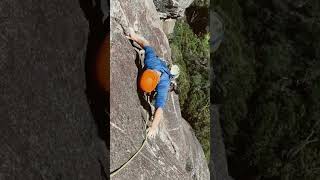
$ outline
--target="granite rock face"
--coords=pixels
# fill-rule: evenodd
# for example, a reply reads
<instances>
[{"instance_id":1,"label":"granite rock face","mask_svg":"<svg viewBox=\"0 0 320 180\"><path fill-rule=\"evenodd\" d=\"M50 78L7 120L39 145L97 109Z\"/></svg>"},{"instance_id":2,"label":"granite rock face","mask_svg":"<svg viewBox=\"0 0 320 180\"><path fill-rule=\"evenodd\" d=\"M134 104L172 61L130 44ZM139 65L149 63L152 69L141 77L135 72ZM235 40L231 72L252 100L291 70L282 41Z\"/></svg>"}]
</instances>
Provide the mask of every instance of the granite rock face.
<instances>
[{"instance_id":1,"label":"granite rock face","mask_svg":"<svg viewBox=\"0 0 320 180\"><path fill-rule=\"evenodd\" d=\"M171 53L168 40L162 28L160 17L152 0L138 0L126 1L116 0L111 2L111 62L110 117L110 129L111 133L110 144L110 171L114 171L127 161L140 147L145 139L144 134L144 125L150 111L150 106L145 101L137 86L137 79L141 68L137 54L130 42L125 36L128 27L132 27L149 40L159 56L164 58L171 62ZM201 146L196 138L190 125L181 117L178 96L173 93L169 93L167 104L164 111L164 118L160 125L159 132L155 139L151 140L147 140L146 144L142 150L127 166L114 176L114 180L128 180L133 179L156 180L177 179L186 180L191 179L206 180L210 178L208 166Z\"/></svg>"},{"instance_id":2,"label":"granite rock face","mask_svg":"<svg viewBox=\"0 0 320 180\"><path fill-rule=\"evenodd\" d=\"M153 0L157 10L159 13L161 19L166 19L170 18L174 19L179 18L184 16L185 9L191 5L191 3L195 0Z\"/></svg>"},{"instance_id":3,"label":"granite rock face","mask_svg":"<svg viewBox=\"0 0 320 180\"><path fill-rule=\"evenodd\" d=\"M85 180L90 179L95 180L106 179L106 173L102 170L101 163L107 166L107 153L106 145L103 139L99 137L97 124L92 114L86 95L87 86L85 66L88 38L90 29L84 11L88 12L88 16L99 9L93 9L89 0L86 7L82 9L80 3L84 0L44 0L38 1L0 0L0 69L1 73L0 80L0 122L0 180L22 179L27 180L45 180L72 179Z\"/></svg>"},{"instance_id":4,"label":"granite rock face","mask_svg":"<svg viewBox=\"0 0 320 180\"><path fill-rule=\"evenodd\" d=\"M174 32L175 22L176 24L176 19L167 19L163 21L161 21L162 23L162 28L165 34L168 36Z\"/></svg>"}]
</instances>

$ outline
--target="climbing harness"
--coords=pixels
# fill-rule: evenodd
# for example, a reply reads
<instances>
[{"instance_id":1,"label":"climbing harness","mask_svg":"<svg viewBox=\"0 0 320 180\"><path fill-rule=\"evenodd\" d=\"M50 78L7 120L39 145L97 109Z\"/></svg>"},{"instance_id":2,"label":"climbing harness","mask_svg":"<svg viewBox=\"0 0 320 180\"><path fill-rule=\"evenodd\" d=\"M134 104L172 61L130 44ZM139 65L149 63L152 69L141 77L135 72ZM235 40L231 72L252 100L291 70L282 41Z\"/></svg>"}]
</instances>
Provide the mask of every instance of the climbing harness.
<instances>
[{"instance_id":1,"label":"climbing harness","mask_svg":"<svg viewBox=\"0 0 320 180\"><path fill-rule=\"evenodd\" d=\"M176 79L174 79L170 81L170 85L169 92L172 92L173 91L177 94L181 93L180 92L179 88L178 87Z\"/></svg>"}]
</instances>

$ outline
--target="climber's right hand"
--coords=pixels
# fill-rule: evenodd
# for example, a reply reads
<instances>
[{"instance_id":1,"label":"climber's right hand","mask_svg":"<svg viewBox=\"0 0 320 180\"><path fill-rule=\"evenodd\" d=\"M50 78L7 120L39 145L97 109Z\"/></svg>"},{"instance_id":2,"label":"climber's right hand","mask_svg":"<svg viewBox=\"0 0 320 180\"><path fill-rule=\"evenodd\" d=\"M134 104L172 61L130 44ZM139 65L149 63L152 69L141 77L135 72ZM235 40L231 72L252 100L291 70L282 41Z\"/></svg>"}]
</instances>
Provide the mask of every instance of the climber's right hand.
<instances>
[{"instance_id":1,"label":"climber's right hand","mask_svg":"<svg viewBox=\"0 0 320 180\"><path fill-rule=\"evenodd\" d=\"M152 139L156 136L157 132L157 129L152 127L149 127L147 130L147 137L151 139Z\"/></svg>"},{"instance_id":2,"label":"climber's right hand","mask_svg":"<svg viewBox=\"0 0 320 180\"><path fill-rule=\"evenodd\" d=\"M127 39L132 40L134 40L129 36L125 36Z\"/></svg>"}]
</instances>

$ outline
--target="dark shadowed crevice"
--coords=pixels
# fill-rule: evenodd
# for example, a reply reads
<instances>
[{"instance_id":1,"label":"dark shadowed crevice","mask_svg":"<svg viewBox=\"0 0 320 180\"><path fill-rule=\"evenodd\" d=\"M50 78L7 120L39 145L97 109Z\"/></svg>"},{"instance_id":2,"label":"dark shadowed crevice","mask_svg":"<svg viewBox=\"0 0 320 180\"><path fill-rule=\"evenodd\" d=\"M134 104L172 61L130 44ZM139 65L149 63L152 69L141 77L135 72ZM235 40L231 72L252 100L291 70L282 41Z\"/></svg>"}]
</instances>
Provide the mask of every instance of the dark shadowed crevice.
<instances>
[{"instance_id":1,"label":"dark shadowed crevice","mask_svg":"<svg viewBox=\"0 0 320 180\"><path fill-rule=\"evenodd\" d=\"M109 26L110 26L109 17L104 20L104 16L103 12L101 8L101 0L90 1L92 0L79 0L80 6L84 13L87 20L89 24L89 30L87 48L85 62L86 84L86 92L88 104L90 105L90 109L98 130L98 136L104 141L106 145L108 150L110 149L109 136L110 138L109 116L110 112L109 97L109 93L99 84L99 80L96 74L97 69L96 68L98 52L102 44L106 41L110 42L108 38L106 38L109 31L110 31ZM108 179L108 170L109 164L102 163L101 159L98 159L100 163L101 171L101 175ZM108 156L106 163L109 163L109 158Z\"/></svg>"},{"instance_id":2,"label":"dark shadowed crevice","mask_svg":"<svg viewBox=\"0 0 320 180\"><path fill-rule=\"evenodd\" d=\"M103 13L101 9L101 4L100 0L93 1L89 0L79 0L81 9L82 9L89 24L89 28L88 41L86 55L85 69L86 77L86 93L92 114L97 124L99 137L105 141L107 146L109 147L108 139L108 135L109 131L107 125L108 127L109 111L109 99L108 95L99 85L95 76L95 67L97 51L98 51L108 31L109 23L108 19L103 23Z\"/></svg>"}]
</instances>

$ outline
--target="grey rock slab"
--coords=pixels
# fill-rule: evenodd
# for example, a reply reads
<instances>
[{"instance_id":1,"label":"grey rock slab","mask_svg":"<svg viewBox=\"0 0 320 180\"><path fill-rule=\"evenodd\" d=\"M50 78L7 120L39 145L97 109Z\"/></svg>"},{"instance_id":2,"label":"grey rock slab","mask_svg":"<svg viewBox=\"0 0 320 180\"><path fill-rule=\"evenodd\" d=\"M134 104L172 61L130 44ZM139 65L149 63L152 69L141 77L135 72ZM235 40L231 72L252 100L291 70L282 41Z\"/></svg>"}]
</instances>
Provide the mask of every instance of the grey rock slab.
<instances>
[{"instance_id":1,"label":"grey rock slab","mask_svg":"<svg viewBox=\"0 0 320 180\"><path fill-rule=\"evenodd\" d=\"M163 21L162 22L162 28L165 34L168 36L174 32L174 29L176 21L175 19L167 19Z\"/></svg>"}]
</instances>

